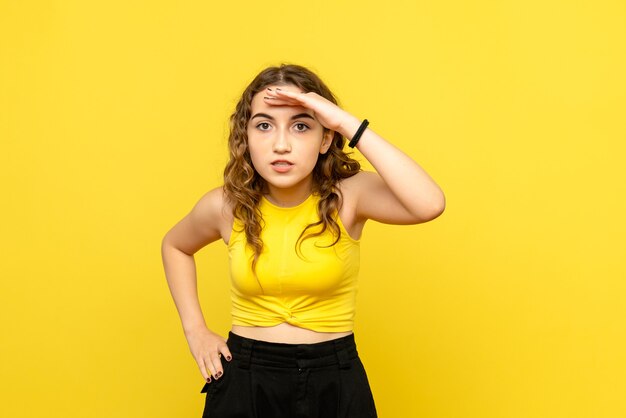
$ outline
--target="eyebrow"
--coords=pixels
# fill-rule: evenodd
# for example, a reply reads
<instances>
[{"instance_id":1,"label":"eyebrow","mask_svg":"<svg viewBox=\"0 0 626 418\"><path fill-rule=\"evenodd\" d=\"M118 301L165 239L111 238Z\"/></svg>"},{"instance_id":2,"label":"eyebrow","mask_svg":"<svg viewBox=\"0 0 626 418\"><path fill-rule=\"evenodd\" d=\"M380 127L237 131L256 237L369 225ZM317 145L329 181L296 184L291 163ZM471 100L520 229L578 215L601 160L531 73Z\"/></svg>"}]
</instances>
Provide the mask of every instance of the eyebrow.
<instances>
[{"instance_id":1,"label":"eyebrow","mask_svg":"<svg viewBox=\"0 0 626 418\"><path fill-rule=\"evenodd\" d=\"M308 118L314 120L316 119L311 115L307 113L301 113L292 116L291 119L292 120L304 118ZM258 117L261 118L265 118L271 120L275 120L273 116L263 113L258 113L253 116L249 119L251 120Z\"/></svg>"}]
</instances>

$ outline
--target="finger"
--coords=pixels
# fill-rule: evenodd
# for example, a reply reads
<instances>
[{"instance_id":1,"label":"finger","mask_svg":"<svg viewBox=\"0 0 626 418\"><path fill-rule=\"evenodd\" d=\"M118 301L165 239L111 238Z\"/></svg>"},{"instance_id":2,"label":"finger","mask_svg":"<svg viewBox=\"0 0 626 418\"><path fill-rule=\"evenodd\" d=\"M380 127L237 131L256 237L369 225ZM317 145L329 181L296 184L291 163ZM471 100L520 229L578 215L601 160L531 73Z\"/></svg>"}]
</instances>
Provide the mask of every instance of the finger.
<instances>
[{"instance_id":1,"label":"finger","mask_svg":"<svg viewBox=\"0 0 626 418\"><path fill-rule=\"evenodd\" d=\"M294 92L287 90L283 90L279 88L273 89L267 88L265 92L265 96L271 99L290 100L294 101L299 103L303 101L303 97L306 94L299 92Z\"/></svg>"},{"instance_id":2,"label":"finger","mask_svg":"<svg viewBox=\"0 0 626 418\"><path fill-rule=\"evenodd\" d=\"M284 95L286 96L295 98L299 96L299 95L303 95L303 93L297 92L293 92L288 90L284 90L280 88L276 88L273 92L278 95Z\"/></svg>"},{"instance_id":3,"label":"finger","mask_svg":"<svg viewBox=\"0 0 626 418\"><path fill-rule=\"evenodd\" d=\"M213 375L215 379L219 379L222 375L223 373L223 369L220 358L221 354L217 353L212 354L211 357L212 364L215 371Z\"/></svg>"},{"instance_id":4,"label":"finger","mask_svg":"<svg viewBox=\"0 0 626 418\"><path fill-rule=\"evenodd\" d=\"M267 89L266 87L266 92L273 94L286 93L294 95L300 94L304 94L303 92L290 90L289 88L284 88L278 87L272 88L268 87Z\"/></svg>"},{"instance_id":5,"label":"finger","mask_svg":"<svg viewBox=\"0 0 626 418\"><path fill-rule=\"evenodd\" d=\"M287 90L279 88L276 88L275 93L278 95L282 95L301 101L319 100L323 101L327 101L327 99L319 94L314 92L300 92Z\"/></svg>"},{"instance_id":6,"label":"finger","mask_svg":"<svg viewBox=\"0 0 626 418\"><path fill-rule=\"evenodd\" d=\"M227 345L223 345L225 346L220 347L220 351L226 360L230 362L232 359L232 355Z\"/></svg>"},{"instance_id":7,"label":"finger","mask_svg":"<svg viewBox=\"0 0 626 418\"><path fill-rule=\"evenodd\" d=\"M211 380L211 376L209 372L207 372L207 368L205 363L203 359L201 359L198 363L200 370L201 373L203 377L207 383L210 383L212 379Z\"/></svg>"},{"instance_id":8,"label":"finger","mask_svg":"<svg viewBox=\"0 0 626 418\"><path fill-rule=\"evenodd\" d=\"M211 378L215 379L217 372L215 365L213 363L212 358L211 356L207 358L206 357L204 361L210 374L211 374Z\"/></svg>"},{"instance_id":9,"label":"finger","mask_svg":"<svg viewBox=\"0 0 626 418\"><path fill-rule=\"evenodd\" d=\"M280 98L274 97L264 96L265 101L267 104L274 105L288 105L290 106L301 105L301 103L297 101L291 100L287 98Z\"/></svg>"},{"instance_id":10,"label":"finger","mask_svg":"<svg viewBox=\"0 0 626 418\"><path fill-rule=\"evenodd\" d=\"M282 90L278 89L275 91L275 95L280 99L290 99L299 103L305 103L309 97L304 93L287 91L288 90Z\"/></svg>"}]
</instances>

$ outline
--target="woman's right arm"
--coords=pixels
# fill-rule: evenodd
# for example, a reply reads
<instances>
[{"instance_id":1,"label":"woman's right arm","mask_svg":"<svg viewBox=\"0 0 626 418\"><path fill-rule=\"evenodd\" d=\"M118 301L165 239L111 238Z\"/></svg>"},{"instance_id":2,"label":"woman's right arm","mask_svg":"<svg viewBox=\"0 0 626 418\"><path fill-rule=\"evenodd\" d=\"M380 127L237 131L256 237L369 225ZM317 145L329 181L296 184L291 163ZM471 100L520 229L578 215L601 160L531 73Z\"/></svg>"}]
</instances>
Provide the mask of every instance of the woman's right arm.
<instances>
[{"instance_id":1,"label":"woman's right arm","mask_svg":"<svg viewBox=\"0 0 626 418\"><path fill-rule=\"evenodd\" d=\"M205 380L210 381L212 376L217 379L222 375L223 370L219 356L221 354L229 360L232 358L224 338L208 329L200 305L197 290L197 280L194 254L203 247L229 234L232 226L232 220L225 209L223 192L222 188L216 188L205 194L195 205L189 214L168 231L162 241L161 252L167 282L181 320L184 332L193 355Z\"/></svg>"}]
</instances>

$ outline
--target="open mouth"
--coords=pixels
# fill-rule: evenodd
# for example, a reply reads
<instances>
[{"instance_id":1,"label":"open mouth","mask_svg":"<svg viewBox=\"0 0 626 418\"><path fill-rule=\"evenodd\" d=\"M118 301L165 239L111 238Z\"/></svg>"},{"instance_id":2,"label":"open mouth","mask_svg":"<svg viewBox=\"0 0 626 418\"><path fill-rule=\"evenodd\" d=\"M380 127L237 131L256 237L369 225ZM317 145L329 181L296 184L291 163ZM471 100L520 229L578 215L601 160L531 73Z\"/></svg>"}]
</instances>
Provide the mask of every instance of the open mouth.
<instances>
[{"instance_id":1,"label":"open mouth","mask_svg":"<svg viewBox=\"0 0 626 418\"><path fill-rule=\"evenodd\" d=\"M271 163L273 166L280 167L287 167L293 165L291 162L287 161L279 160L281 161L275 161Z\"/></svg>"},{"instance_id":2,"label":"open mouth","mask_svg":"<svg viewBox=\"0 0 626 418\"><path fill-rule=\"evenodd\" d=\"M293 163L290 162L285 160L276 160L271 163L273 170L279 173L287 173L293 167Z\"/></svg>"}]
</instances>

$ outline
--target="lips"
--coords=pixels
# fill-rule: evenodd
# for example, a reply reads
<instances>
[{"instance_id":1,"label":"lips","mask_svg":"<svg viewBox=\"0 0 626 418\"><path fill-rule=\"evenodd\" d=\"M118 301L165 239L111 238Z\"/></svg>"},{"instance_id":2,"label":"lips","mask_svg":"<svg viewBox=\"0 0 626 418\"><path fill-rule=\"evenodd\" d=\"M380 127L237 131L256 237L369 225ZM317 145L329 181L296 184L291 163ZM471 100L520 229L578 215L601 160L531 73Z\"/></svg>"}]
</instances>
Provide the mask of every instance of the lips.
<instances>
[{"instance_id":1,"label":"lips","mask_svg":"<svg viewBox=\"0 0 626 418\"><path fill-rule=\"evenodd\" d=\"M293 164L293 163L287 160L276 160L272 162L271 165L276 166L283 166L281 167L292 166Z\"/></svg>"},{"instance_id":2,"label":"lips","mask_svg":"<svg viewBox=\"0 0 626 418\"><path fill-rule=\"evenodd\" d=\"M277 172L281 173L285 173L289 171L293 166L293 163L287 160L279 159L280 160L276 160L271 163L272 168Z\"/></svg>"}]
</instances>

